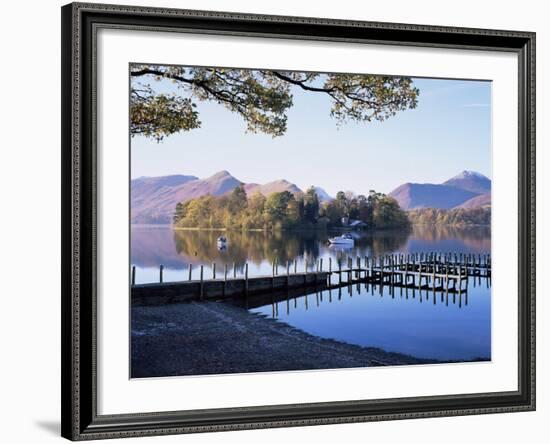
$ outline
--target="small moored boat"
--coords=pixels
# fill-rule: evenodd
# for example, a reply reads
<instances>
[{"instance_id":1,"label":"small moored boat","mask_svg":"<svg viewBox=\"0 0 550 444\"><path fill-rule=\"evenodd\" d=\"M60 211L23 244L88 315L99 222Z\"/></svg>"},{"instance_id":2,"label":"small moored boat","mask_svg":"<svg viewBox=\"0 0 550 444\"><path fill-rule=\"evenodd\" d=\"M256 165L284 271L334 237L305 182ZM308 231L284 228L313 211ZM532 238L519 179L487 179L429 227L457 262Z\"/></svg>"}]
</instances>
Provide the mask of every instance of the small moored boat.
<instances>
[{"instance_id":1,"label":"small moored boat","mask_svg":"<svg viewBox=\"0 0 550 444\"><path fill-rule=\"evenodd\" d=\"M217 238L217 245L219 249L225 249L227 246L227 239L225 236L221 236Z\"/></svg>"},{"instance_id":2,"label":"small moored boat","mask_svg":"<svg viewBox=\"0 0 550 444\"><path fill-rule=\"evenodd\" d=\"M354 245L354 240L353 238L350 234L346 233L342 235L330 238L329 238L328 242L331 244L338 245L346 245L350 246Z\"/></svg>"}]
</instances>

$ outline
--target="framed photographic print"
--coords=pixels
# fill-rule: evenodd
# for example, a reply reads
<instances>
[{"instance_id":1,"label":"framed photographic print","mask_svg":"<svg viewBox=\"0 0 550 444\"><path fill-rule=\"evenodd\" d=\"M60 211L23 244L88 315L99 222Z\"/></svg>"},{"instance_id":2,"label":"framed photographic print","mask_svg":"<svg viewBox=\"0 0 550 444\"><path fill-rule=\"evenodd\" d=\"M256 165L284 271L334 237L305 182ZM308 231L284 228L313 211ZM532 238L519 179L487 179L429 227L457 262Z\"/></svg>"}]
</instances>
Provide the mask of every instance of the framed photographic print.
<instances>
[{"instance_id":1,"label":"framed photographic print","mask_svg":"<svg viewBox=\"0 0 550 444\"><path fill-rule=\"evenodd\" d=\"M522 32L75 3L62 7L62 404L62 436L76 440L534 410L535 406L535 34Z\"/></svg>"}]
</instances>

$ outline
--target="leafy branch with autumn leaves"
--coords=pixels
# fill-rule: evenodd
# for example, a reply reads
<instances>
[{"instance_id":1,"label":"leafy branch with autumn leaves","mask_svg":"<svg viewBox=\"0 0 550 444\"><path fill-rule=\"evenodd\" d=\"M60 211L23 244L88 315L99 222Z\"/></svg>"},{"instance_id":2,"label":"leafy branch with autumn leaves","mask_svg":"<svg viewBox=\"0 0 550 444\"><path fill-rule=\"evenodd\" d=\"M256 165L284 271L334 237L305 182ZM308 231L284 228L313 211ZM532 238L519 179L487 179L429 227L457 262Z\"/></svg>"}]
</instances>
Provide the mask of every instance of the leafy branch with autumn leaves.
<instances>
[{"instance_id":1,"label":"leafy branch with autumn leaves","mask_svg":"<svg viewBox=\"0 0 550 444\"><path fill-rule=\"evenodd\" d=\"M331 103L329 113L339 125L349 121L360 122L383 121L402 111L416 108L420 91L415 87L411 78L359 74L321 73L285 71L168 66L158 65L132 65L130 69L131 83L130 100L131 136L141 135L159 142L170 135L199 128L201 124L197 103L208 101L214 102L239 115L246 123L248 132L265 134L275 137L283 136L287 129L287 112L293 105L293 92L295 88L313 94L327 95ZM171 81L178 91L170 94L158 92L153 85L162 80Z\"/></svg>"}]
</instances>

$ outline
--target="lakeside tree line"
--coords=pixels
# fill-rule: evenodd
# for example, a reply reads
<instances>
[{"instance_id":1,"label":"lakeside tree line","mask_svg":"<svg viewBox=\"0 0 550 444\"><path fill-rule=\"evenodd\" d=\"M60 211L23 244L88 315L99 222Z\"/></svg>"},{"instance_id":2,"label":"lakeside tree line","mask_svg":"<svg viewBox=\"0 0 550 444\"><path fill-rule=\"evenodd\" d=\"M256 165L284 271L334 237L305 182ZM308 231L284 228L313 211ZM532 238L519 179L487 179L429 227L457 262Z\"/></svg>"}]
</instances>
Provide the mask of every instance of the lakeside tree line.
<instances>
[{"instance_id":1,"label":"lakeside tree line","mask_svg":"<svg viewBox=\"0 0 550 444\"><path fill-rule=\"evenodd\" d=\"M458 226L481 225L490 225L491 221L491 207L480 207L478 208L468 209L458 208L446 210L442 209L429 208L412 210L408 211L408 217L411 223L415 225L445 225Z\"/></svg>"},{"instance_id":2,"label":"lakeside tree line","mask_svg":"<svg viewBox=\"0 0 550 444\"><path fill-rule=\"evenodd\" d=\"M367 196L341 192L337 193L336 198L328 202L321 202L314 188L310 188L304 193L293 194L287 191L270 193L267 197L258 192L248 197L242 184L227 195L217 197L208 195L177 204L173 220L175 226L182 228L218 228L248 230L254 229L265 230L320 229L341 227L345 225L345 220L359 220L369 229L402 228L410 225L407 215L393 198L380 193L372 192Z\"/></svg>"}]
</instances>

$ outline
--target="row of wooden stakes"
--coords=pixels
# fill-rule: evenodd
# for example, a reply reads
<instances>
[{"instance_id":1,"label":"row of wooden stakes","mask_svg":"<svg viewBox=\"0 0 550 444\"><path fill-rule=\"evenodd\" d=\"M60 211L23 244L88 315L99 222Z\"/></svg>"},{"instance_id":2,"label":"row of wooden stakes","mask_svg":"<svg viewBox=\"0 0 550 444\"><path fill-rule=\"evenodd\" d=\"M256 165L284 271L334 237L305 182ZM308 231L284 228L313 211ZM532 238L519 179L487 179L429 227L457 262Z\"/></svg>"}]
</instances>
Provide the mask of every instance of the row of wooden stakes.
<instances>
[{"instance_id":1,"label":"row of wooden stakes","mask_svg":"<svg viewBox=\"0 0 550 444\"><path fill-rule=\"evenodd\" d=\"M328 274L339 273L361 272L369 270L383 270L387 269L396 270L414 270L418 266L421 272L424 267L440 267L448 272L450 267L458 267L460 274L464 269L464 276L468 276L470 270L476 271L484 270L489 274L491 267L491 254L480 255L457 253L409 253L407 254L394 254L372 257L355 257L355 269L352 257L347 256L347 270L342 268L342 258L337 259L335 268L332 258L328 258ZM226 262L224 265L222 275L224 280L231 278L236 279L238 275L247 280L249 275L249 263L244 263L242 276L238 271L238 265L233 261L231 270ZM325 272L323 257L314 261L304 261L303 268L303 273L318 272ZM298 268L298 260L284 262L284 271L286 275L302 273ZM272 276L278 276L281 266L277 258L272 263ZM217 263L213 262L210 268L212 281L218 279ZM205 265L199 265L199 281L205 281ZM187 281L193 281L193 265L189 263L187 273ZM159 283L164 283L164 265L159 265ZM136 265L131 268L131 283L135 286L136 278Z\"/></svg>"}]
</instances>

